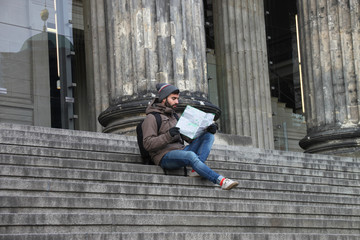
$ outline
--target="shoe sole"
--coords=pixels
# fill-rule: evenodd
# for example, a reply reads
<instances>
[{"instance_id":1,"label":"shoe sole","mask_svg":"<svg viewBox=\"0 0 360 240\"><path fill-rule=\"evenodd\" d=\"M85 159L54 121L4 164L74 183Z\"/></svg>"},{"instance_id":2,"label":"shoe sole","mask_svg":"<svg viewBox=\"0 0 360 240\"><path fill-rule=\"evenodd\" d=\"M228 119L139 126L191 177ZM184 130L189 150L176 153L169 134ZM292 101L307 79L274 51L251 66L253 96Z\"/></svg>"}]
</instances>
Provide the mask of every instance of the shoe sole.
<instances>
[{"instance_id":1,"label":"shoe sole","mask_svg":"<svg viewBox=\"0 0 360 240\"><path fill-rule=\"evenodd\" d=\"M238 182L234 182L227 187L228 188L223 188L223 190L228 190L232 189L232 188L237 186L239 183Z\"/></svg>"}]
</instances>

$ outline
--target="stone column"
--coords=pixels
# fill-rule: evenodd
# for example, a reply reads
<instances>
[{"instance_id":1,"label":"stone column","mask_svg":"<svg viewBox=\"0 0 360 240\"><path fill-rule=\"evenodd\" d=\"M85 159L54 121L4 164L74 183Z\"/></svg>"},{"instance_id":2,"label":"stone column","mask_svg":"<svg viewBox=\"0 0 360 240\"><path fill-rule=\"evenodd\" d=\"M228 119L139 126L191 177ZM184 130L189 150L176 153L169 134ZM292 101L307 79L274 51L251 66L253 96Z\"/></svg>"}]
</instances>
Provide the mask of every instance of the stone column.
<instances>
[{"instance_id":1,"label":"stone column","mask_svg":"<svg viewBox=\"0 0 360 240\"><path fill-rule=\"evenodd\" d=\"M359 124L360 116L359 112L360 68L360 9L358 0L340 0L336 1L322 0L298 0L299 24L302 71L304 90L305 109L307 125L307 136L301 140L300 145L305 151L310 153L347 154L359 153L360 147L360 129Z\"/></svg>"},{"instance_id":2,"label":"stone column","mask_svg":"<svg viewBox=\"0 0 360 240\"><path fill-rule=\"evenodd\" d=\"M219 117L221 111L206 100L208 91L206 65L206 52L203 9L203 0L126 0L116 1L108 0L103 2L103 8L96 8L97 15L103 10L105 21L97 23L97 31L103 31L101 24L105 24L105 31L96 36L104 38L104 42L96 41L102 46L106 46L107 54L104 62L98 61L96 65L105 67L96 67L104 72L95 73L106 74L101 81L107 81L101 85L106 86L107 93L100 97L109 99L109 107L99 115L99 122L105 127L103 132L122 133L132 132L136 124L143 118L145 109L151 100L155 97L156 91L155 85L159 82L166 82L176 85L181 91L181 103L179 107L180 112L188 103L205 111L214 113ZM101 49L98 44L95 49ZM97 5L102 3L93 3Z\"/></svg>"},{"instance_id":3,"label":"stone column","mask_svg":"<svg viewBox=\"0 0 360 240\"><path fill-rule=\"evenodd\" d=\"M225 133L247 136L251 136L255 147L273 149L274 145L272 119L271 102L268 71L268 65L266 44L264 11L263 0L215 0L213 3L215 35L215 50L217 65L217 72L220 107L223 111L221 124L221 128Z\"/></svg>"},{"instance_id":4,"label":"stone column","mask_svg":"<svg viewBox=\"0 0 360 240\"><path fill-rule=\"evenodd\" d=\"M94 131L101 132L103 128L97 120L97 117L108 108L110 100L109 98L108 75L109 68L108 59L108 51L106 41L106 33L105 10L104 1L91 0L87 1L83 1L84 11L84 28L85 44L86 66L87 91L89 110L89 115L88 119L89 123L89 128Z\"/></svg>"}]
</instances>

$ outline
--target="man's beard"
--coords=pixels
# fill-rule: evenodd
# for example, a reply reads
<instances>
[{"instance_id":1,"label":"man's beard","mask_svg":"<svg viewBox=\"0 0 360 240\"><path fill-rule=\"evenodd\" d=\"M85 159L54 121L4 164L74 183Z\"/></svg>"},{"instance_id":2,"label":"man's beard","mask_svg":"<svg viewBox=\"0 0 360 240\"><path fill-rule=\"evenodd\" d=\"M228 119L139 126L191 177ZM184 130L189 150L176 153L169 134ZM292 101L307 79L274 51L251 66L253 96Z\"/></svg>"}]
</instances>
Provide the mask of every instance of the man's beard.
<instances>
[{"instance_id":1,"label":"man's beard","mask_svg":"<svg viewBox=\"0 0 360 240\"><path fill-rule=\"evenodd\" d=\"M165 104L165 106L170 108L174 109L178 106L176 104L170 105L170 104L166 99Z\"/></svg>"}]
</instances>

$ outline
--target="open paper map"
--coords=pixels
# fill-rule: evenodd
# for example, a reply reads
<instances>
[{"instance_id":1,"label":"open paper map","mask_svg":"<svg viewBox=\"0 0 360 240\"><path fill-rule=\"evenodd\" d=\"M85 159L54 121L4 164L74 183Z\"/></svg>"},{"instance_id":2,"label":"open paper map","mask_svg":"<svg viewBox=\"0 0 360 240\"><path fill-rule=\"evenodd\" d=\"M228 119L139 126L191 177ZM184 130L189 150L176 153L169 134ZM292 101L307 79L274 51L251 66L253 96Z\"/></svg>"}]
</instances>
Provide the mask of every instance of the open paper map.
<instances>
[{"instance_id":1,"label":"open paper map","mask_svg":"<svg viewBox=\"0 0 360 240\"><path fill-rule=\"evenodd\" d=\"M180 133L192 139L194 139L201 135L207 127L211 125L215 116L213 113L206 113L200 110L189 105L187 105L176 126L180 128Z\"/></svg>"}]
</instances>

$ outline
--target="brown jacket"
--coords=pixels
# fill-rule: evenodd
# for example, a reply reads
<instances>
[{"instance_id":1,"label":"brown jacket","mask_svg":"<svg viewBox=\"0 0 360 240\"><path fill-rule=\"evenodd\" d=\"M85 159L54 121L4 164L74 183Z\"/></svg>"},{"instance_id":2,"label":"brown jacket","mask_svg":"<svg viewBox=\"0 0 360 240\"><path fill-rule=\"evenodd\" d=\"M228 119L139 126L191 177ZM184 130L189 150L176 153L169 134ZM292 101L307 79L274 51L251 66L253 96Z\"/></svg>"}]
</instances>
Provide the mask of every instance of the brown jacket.
<instances>
[{"instance_id":1,"label":"brown jacket","mask_svg":"<svg viewBox=\"0 0 360 240\"><path fill-rule=\"evenodd\" d=\"M174 116L174 111L172 108L166 107L159 103L158 104L156 98L148 107L146 110L147 115L142 125L143 137L143 141L144 147L149 153L151 157L156 165L160 165L161 160L164 155L168 152L174 150L180 150L185 148L182 138L178 135L172 137L169 132L169 129L176 126L177 120ZM158 133L157 129L156 117L150 112L159 112L162 120L161 126Z\"/></svg>"}]
</instances>

